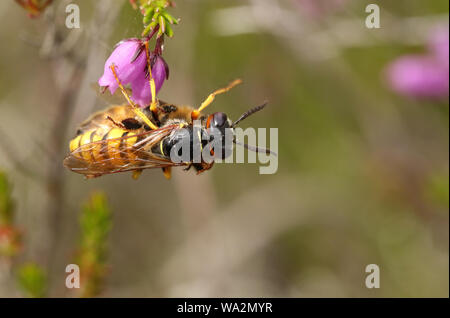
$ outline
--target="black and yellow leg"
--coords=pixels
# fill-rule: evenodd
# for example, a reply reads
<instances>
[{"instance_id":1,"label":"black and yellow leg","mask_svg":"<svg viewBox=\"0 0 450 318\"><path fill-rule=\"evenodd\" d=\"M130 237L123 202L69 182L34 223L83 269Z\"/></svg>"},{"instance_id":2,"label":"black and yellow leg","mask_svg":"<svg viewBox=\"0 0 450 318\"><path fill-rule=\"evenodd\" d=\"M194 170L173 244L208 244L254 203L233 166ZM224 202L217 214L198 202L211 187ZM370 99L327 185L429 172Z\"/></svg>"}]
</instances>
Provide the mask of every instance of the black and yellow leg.
<instances>
[{"instance_id":1,"label":"black and yellow leg","mask_svg":"<svg viewBox=\"0 0 450 318\"><path fill-rule=\"evenodd\" d=\"M163 168L162 169L163 173L166 179L169 180L171 179L171 174L172 168L170 167L165 167Z\"/></svg>"},{"instance_id":2,"label":"black and yellow leg","mask_svg":"<svg viewBox=\"0 0 450 318\"><path fill-rule=\"evenodd\" d=\"M141 118L144 122L146 124L152 129L155 130L159 128L153 123L150 120L142 111L139 107L134 104L126 91L120 81L120 80L117 75L114 64L113 63L110 67L110 68L115 78L122 93L137 116Z\"/></svg>"},{"instance_id":3,"label":"black and yellow leg","mask_svg":"<svg viewBox=\"0 0 450 318\"><path fill-rule=\"evenodd\" d=\"M146 56L147 58L147 63L149 78L149 82L152 101L151 99L150 109L155 116L157 113L158 104L156 98L156 85L154 79L152 75L151 63L150 58L149 43L147 40L145 43Z\"/></svg>"},{"instance_id":4,"label":"black and yellow leg","mask_svg":"<svg viewBox=\"0 0 450 318\"><path fill-rule=\"evenodd\" d=\"M234 87L242 83L242 80L238 79L236 79L227 86L223 88L217 90L210 94L207 98L201 105L198 109L192 111L191 116L192 120L196 119L200 116L200 112L210 105L214 100L217 95L225 93L232 89Z\"/></svg>"}]
</instances>

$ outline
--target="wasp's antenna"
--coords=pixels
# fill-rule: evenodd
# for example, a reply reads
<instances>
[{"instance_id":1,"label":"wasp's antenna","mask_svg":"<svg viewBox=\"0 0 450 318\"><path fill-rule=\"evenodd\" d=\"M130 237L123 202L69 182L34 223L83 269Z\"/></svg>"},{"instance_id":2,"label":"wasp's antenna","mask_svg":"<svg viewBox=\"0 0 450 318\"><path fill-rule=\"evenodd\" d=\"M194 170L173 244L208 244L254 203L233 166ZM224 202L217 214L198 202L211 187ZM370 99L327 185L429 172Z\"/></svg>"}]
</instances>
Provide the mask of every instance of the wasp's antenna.
<instances>
[{"instance_id":1,"label":"wasp's antenna","mask_svg":"<svg viewBox=\"0 0 450 318\"><path fill-rule=\"evenodd\" d=\"M266 100L262 105L255 107L249 110L240 116L240 118L235 121L231 126L233 129L239 123L243 120L247 118L257 112L263 109L267 106L268 102Z\"/></svg>"},{"instance_id":2,"label":"wasp's antenna","mask_svg":"<svg viewBox=\"0 0 450 318\"><path fill-rule=\"evenodd\" d=\"M234 143L243 147L248 150L259 153L265 153L268 155L272 155L277 156L277 153L274 152L269 149L264 148L250 145L243 143L240 142L235 139L233 139L233 143Z\"/></svg>"}]
</instances>

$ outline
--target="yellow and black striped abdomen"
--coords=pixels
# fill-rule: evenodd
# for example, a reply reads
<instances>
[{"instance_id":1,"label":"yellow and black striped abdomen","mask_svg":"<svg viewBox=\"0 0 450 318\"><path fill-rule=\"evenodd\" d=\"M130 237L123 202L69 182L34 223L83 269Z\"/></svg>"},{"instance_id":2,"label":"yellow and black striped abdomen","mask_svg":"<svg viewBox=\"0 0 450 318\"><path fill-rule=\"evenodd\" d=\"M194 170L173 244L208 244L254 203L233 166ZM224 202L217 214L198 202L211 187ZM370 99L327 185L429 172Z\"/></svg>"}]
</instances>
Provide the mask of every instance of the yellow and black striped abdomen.
<instances>
[{"instance_id":1,"label":"yellow and black striped abdomen","mask_svg":"<svg viewBox=\"0 0 450 318\"><path fill-rule=\"evenodd\" d=\"M112 167L117 166L121 166L128 163L133 163L136 157L136 155L133 150L133 145L137 142L138 138L135 132L131 132L120 128L113 128L103 134L98 134L99 130L90 130L79 135L70 142L70 151L80 158L88 162L94 163L99 162L105 162ZM77 148L81 151L76 152ZM88 147L85 145L91 145Z\"/></svg>"},{"instance_id":2,"label":"yellow and black striped abdomen","mask_svg":"<svg viewBox=\"0 0 450 318\"><path fill-rule=\"evenodd\" d=\"M86 175L88 177L95 177L107 174L128 171L140 171L138 170L160 167L165 167L175 165L169 159L154 150L174 129L177 129L178 125L171 125L156 130L148 131L144 129L129 130L115 127L108 130L98 129L89 130L81 133L70 142L70 154L64 159L64 165L72 171Z\"/></svg>"}]
</instances>

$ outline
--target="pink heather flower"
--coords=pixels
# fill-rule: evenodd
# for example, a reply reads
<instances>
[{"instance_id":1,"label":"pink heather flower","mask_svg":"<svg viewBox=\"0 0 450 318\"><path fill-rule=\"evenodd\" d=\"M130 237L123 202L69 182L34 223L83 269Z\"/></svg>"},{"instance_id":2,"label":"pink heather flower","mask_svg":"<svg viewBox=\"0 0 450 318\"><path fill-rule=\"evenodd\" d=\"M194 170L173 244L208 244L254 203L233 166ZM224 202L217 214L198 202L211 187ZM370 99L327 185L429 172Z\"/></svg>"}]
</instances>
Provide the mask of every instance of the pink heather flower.
<instances>
[{"instance_id":1,"label":"pink heather flower","mask_svg":"<svg viewBox=\"0 0 450 318\"><path fill-rule=\"evenodd\" d=\"M388 67L387 76L392 89L398 93L407 96L418 98L438 98L448 95L449 87L448 70L438 61L433 56L410 55L399 58Z\"/></svg>"},{"instance_id":2,"label":"pink heather flower","mask_svg":"<svg viewBox=\"0 0 450 318\"><path fill-rule=\"evenodd\" d=\"M112 95L117 90L118 84L110 68L114 63L117 75L123 85L131 84L132 94L131 99L141 107L145 107L150 104L151 98L151 93L148 79L147 60L144 43L138 39L128 39L119 43L115 48L106 62L104 68L104 73L97 82L101 87L108 87ZM166 63L160 56L152 57L153 62L152 73L155 80L156 94L160 90L165 80L168 76L168 68Z\"/></svg>"},{"instance_id":3,"label":"pink heather flower","mask_svg":"<svg viewBox=\"0 0 450 318\"><path fill-rule=\"evenodd\" d=\"M136 39L129 39L123 41L116 45L115 49L107 60L104 67L104 73L98 82L100 86L108 87L112 95L118 87L116 80L110 68L113 63L120 80L124 85L128 84L137 77L139 73L144 73L146 66L146 56L140 40Z\"/></svg>"},{"instance_id":4,"label":"pink heather flower","mask_svg":"<svg viewBox=\"0 0 450 318\"><path fill-rule=\"evenodd\" d=\"M131 82L132 96L132 100L139 105L149 105L152 99L150 86L147 72L142 72ZM161 88L165 80L168 78L169 72L167 64L161 56L156 56L152 69L152 75L155 82L155 89L157 94Z\"/></svg>"},{"instance_id":5,"label":"pink heather flower","mask_svg":"<svg viewBox=\"0 0 450 318\"><path fill-rule=\"evenodd\" d=\"M428 46L429 50L426 54L418 55L407 55L394 60L387 68L387 80L393 90L402 95L415 98L426 98L435 99L448 97L449 91L449 48L448 29L446 30L439 30L432 35Z\"/></svg>"}]
</instances>

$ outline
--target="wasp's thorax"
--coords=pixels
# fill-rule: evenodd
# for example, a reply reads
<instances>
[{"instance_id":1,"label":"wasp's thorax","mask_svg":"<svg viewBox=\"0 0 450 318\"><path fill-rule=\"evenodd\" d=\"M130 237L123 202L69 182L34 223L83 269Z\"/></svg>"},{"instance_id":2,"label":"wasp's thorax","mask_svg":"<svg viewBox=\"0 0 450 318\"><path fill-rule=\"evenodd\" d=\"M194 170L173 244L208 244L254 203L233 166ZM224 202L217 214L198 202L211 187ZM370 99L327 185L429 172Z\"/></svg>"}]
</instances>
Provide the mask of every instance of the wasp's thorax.
<instances>
[{"instance_id":1,"label":"wasp's thorax","mask_svg":"<svg viewBox=\"0 0 450 318\"><path fill-rule=\"evenodd\" d=\"M160 151L163 155L168 156L174 161L190 162L201 163L199 162L209 161L213 158L225 159L232 154L233 141L233 130L231 126L231 122L225 113L216 113L209 116L203 123L199 121L185 126L172 132L170 136L166 137L162 142ZM205 158L207 155L208 159Z\"/></svg>"}]
</instances>

